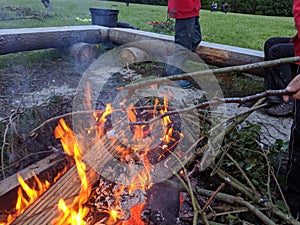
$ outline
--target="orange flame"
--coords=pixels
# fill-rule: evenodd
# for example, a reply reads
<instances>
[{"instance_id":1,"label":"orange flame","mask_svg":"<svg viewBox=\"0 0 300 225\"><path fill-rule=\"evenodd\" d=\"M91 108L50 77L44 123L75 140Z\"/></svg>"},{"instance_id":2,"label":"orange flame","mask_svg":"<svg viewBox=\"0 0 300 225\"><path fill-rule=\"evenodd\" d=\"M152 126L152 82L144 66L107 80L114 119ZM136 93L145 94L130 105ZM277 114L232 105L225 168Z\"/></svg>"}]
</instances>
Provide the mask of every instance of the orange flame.
<instances>
[{"instance_id":1,"label":"orange flame","mask_svg":"<svg viewBox=\"0 0 300 225\"><path fill-rule=\"evenodd\" d=\"M73 131L67 125L62 118L54 131L56 138L60 139L65 152L74 158L77 170L77 172L81 182L81 189L79 194L73 201L70 205L67 205L63 199L59 199L58 208L61 213L60 217L51 222L53 224L59 224L82 225L87 223L84 220L85 216L88 214L89 210L88 208L84 206L88 199L91 192L91 187L89 184L86 172L86 165L82 161L82 151L79 146L77 139ZM99 116L100 111L95 111L93 115L96 122L97 122L96 137L100 137L104 135L104 124L107 120L106 117L111 114L113 110L110 104L107 104L106 109L100 117Z\"/></svg>"},{"instance_id":2,"label":"orange flame","mask_svg":"<svg viewBox=\"0 0 300 225\"><path fill-rule=\"evenodd\" d=\"M35 185L31 188L18 173L17 178L20 185L17 192L17 200L16 204L15 209L16 212L13 214L9 214L7 218L5 223L1 222L0 221L0 225L5 224L7 225L12 223L15 218L16 218L22 213L42 194L49 188L50 184L50 182L46 180L43 184L35 174L33 174L34 176ZM55 182L57 180L65 173L66 169L65 170L57 174L57 175L54 179Z\"/></svg>"},{"instance_id":3,"label":"orange flame","mask_svg":"<svg viewBox=\"0 0 300 225\"><path fill-rule=\"evenodd\" d=\"M118 211L113 209L113 210L110 211L110 215L113 219L115 223L116 222L118 217Z\"/></svg>"},{"instance_id":4,"label":"orange flame","mask_svg":"<svg viewBox=\"0 0 300 225\"><path fill-rule=\"evenodd\" d=\"M164 94L164 109L161 109L161 114L163 114L167 112L168 110L167 111L168 107L168 100L166 96ZM166 126L171 123L170 117L168 116L165 116L163 119L165 127Z\"/></svg>"},{"instance_id":5,"label":"orange flame","mask_svg":"<svg viewBox=\"0 0 300 225\"><path fill-rule=\"evenodd\" d=\"M87 214L89 210L84 205L86 201L87 201L91 191L91 188L88 183L88 179L86 173L86 165L81 161L82 157L82 154L80 149L75 135L73 131L68 127L62 118L59 123L55 129L55 137L60 138L63 147L65 151L68 155L72 155L75 161L78 175L80 179L81 183L81 189L79 195L73 200L72 204L68 206L63 199L59 199L58 208L61 213L60 217L51 222L53 224L62 224L79 225L83 225L87 223L84 220L84 218Z\"/></svg>"},{"instance_id":6,"label":"orange flame","mask_svg":"<svg viewBox=\"0 0 300 225\"><path fill-rule=\"evenodd\" d=\"M42 184L39 179L35 176L34 177L38 185L38 190L36 190L32 188L30 188L28 184L24 181L20 175L18 175L18 180L21 186L22 187L18 189L18 197L16 207L17 213L20 214L35 200L44 192L46 191L50 184L48 181L45 181L45 184ZM23 192L22 189L24 190L26 194L29 199L28 200L23 196Z\"/></svg>"},{"instance_id":7,"label":"orange flame","mask_svg":"<svg viewBox=\"0 0 300 225\"><path fill-rule=\"evenodd\" d=\"M122 225L133 225L144 224L141 220L140 218L143 208L145 204L145 203L138 205L130 209L131 217L127 221L122 223Z\"/></svg>"},{"instance_id":8,"label":"orange flame","mask_svg":"<svg viewBox=\"0 0 300 225\"><path fill-rule=\"evenodd\" d=\"M59 122L54 131L55 137L56 139L60 139L64 150L67 155L72 156L74 155L74 143L76 143L76 138L74 132L71 130L63 119L60 119Z\"/></svg>"},{"instance_id":9,"label":"orange flame","mask_svg":"<svg viewBox=\"0 0 300 225\"><path fill-rule=\"evenodd\" d=\"M61 214L58 218L52 221L52 224L59 224L82 225L86 224L84 219L90 210L84 205L87 201L91 192L91 186L89 185L86 173L86 166L82 161L82 152L80 148L75 134L62 118L54 131L56 138L60 139L65 152L70 156L73 156L77 167L77 172L81 182L81 189L79 195L75 198L71 204L68 204L61 198L58 203L58 208ZM144 163L144 169L137 174L131 182L132 184L129 188L129 193L131 193L138 188L145 190L151 187L151 180L150 173L151 165L145 156ZM96 133L95 137L100 137L104 135L104 124L106 121L106 116L113 112L111 105L109 103L101 116L98 115L102 112L100 111L94 111L94 118L97 124ZM143 203L130 209L131 214L131 218L122 224L141 224L140 217L142 209L145 203ZM165 129L163 140L167 142L171 141L173 129L167 126L172 122L167 115L163 120L164 129ZM17 208L18 212L22 214L21 205L27 204L28 202L32 201L27 192L30 193L28 185L20 179L20 183L30 200L24 198L18 199ZM136 112L133 103L127 110L128 121L135 122L137 121ZM133 139L134 138L138 140L143 138L144 134L143 132L144 126L135 126ZM109 212L111 218L116 224L119 212L115 209L111 209ZM159 111L162 115L167 112L168 104L168 100L164 95L164 107ZM159 102L156 98L154 106L154 112L156 112L156 108ZM37 181L39 189L43 189L43 185ZM116 197L121 195L121 191L116 193ZM38 194L33 194L33 198L37 198ZM22 197L22 191L18 194Z\"/></svg>"},{"instance_id":10,"label":"orange flame","mask_svg":"<svg viewBox=\"0 0 300 225\"><path fill-rule=\"evenodd\" d=\"M104 129L104 125L107 120L106 117L112 113L113 111L111 104L107 104L106 107L105 112L104 110L103 114L101 110L98 110L94 111L93 115L95 120L97 124L96 133L97 136L95 137L99 138L103 136L105 134Z\"/></svg>"}]
</instances>

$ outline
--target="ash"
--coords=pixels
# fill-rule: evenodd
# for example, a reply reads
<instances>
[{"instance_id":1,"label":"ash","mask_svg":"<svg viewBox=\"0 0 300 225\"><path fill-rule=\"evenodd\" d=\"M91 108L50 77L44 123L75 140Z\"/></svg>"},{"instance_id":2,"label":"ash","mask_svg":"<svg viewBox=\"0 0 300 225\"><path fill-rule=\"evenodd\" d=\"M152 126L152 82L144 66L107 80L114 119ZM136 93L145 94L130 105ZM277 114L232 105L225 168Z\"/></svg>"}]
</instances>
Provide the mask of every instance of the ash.
<instances>
[{"instance_id":1,"label":"ash","mask_svg":"<svg viewBox=\"0 0 300 225\"><path fill-rule=\"evenodd\" d=\"M124 221L128 220L131 216L130 209L136 206L144 203L146 199L145 196L145 191L141 189L137 188L131 193L128 188L123 185L112 182L102 177L100 177L98 186L95 189L92 199L90 199L89 205L91 206L93 214L98 213L103 214L100 222L107 222L109 219L109 214L112 209L118 212L117 220ZM87 218L88 224L93 224L96 222L91 218ZM93 215L89 216L93 218Z\"/></svg>"}]
</instances>

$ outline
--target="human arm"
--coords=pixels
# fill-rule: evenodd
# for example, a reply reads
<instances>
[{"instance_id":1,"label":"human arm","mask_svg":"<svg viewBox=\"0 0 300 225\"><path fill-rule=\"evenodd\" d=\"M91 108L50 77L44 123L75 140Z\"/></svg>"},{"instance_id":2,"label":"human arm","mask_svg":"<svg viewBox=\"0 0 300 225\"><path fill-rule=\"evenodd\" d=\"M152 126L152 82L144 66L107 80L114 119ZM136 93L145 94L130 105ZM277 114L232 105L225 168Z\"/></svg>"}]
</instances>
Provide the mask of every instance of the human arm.
<instances>
[{"instance_id":1,"label":"human arm","mask_svg":"<svg viewBox=\"0 0 300 225\"><path fill-rule=\"evenodd\" d=\"M300 56L300 13L300 0L294 0L293 3L293 7L294 21L298 32L296 36L295 36L293 40L295 53L296 56ZM300 74L299 74L290 82L286 88L286 91L292 93L292 97L296 99L300 99ZM289 97L290 96L283 96L284 101L288 101Z\"/></svg>"},{"instance_id":2,"label":"human arm","mask_svg":"<svg viewBox=\"0 0 300 225\"><path fill-rule=\"evenodd\" d=\"M298 38L300 38L300 33L299 35L300 27L300 0L294 0L293 3L293 8L294 20L298 33Z\"/></svg>"},{"instance_id":3,"label":"human arm","mask_svg":"<svg viewBox=\"0 0 300 225\"><path fill-rule=\"evenodd\" d=\"M300 56L300 0L294 0L293 3L293 8L294 20L297 31L298 31L296 35L292 40L292 41L294 44L295 56ZM299 61L297 64L300 65Z\"/></svg>"}]
</instances>

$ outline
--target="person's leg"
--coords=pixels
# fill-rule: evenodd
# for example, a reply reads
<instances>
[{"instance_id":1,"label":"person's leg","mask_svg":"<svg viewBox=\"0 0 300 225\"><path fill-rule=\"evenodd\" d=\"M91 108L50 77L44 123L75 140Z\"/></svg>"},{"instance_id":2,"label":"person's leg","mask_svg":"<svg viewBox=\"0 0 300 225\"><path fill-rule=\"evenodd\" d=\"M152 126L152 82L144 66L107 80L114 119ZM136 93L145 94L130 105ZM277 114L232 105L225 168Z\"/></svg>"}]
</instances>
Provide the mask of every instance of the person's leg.
<instances>
[{"instance_id":1,"label":"person's leg","mask_svg":"<svg viewBox=\"0 0 300 225\"><path fill-rule=\"evenodd\" d=\"M267 90L275 90L284 89L293 78L292 74L291 65L289 64L285 64L269 68L269 78L265 77L265 86ZM278 96L273 96L268 99L270 104L274 104L267 111L268 114L272 116L283 116L292 115L294 106L292 100L286 103L282 101L282 98ZM279 44L274 45L269 49L268 56L271 61L276 59L290 57L294 56L293 44L289 43L285 43Z\"/></svg>"},{"instance_id":2,"label":"person's leg","mask_svg":"<svg viewBox=\"0 0 300 225\"><path fill-rule=\"evenodd\" d=\"M265 68L264 81L266 91L267 90L275 90L284 89L287 85L292 79L293 77L290 64L284 64L282 65L276 66L269 68ZM265 57L265 61L269 60L273 60L277 59L290 57L294 56L294 51L293 44L289 42L291 38L272 38L267 40L264 47ZM289 114L292 114L293 110L293 102L284 103L281 97L276 96L272 96L268 98L269 104L273 106L267 110L267 114L275 116L285 116Z\"/></svg>"},{"instance_id":3,"label":"person's leg","mask_svg":"<svg viewBox=\"0 0 300 225\"><path fill-rule=\"evenodd\" d=\"M273 89L281 89L285 88L292 78L291 71L291 66L288 64L283 64L281 65L270 68L271 73L275 82L274 84L271 84ZM284 43L280 44L277 44L271 47L269 51L269 60L273 60L283 58L292 57L295 55L294 50L294 45L291 43Z\"/></svg>"},{"instance_id":4,"label":"person's leg","mask_svg":"<svg viewBox=\"0 0 300 225\"><path fill-rule=\"evenodd\" d=\"M275 90L285 88L288 83L291 79L291 69L289 64L284 64L286 65L277 66L269 68L264 68L264 81L266 90ZM264 46L265 61L294 56L293 44L289 42L291 38L279 37L275 37L267 40ZM270 97L269 100L271 104L281 104L281 97Z\"/></svg>"},{"instance_id":5,"label":"person's leg","mask_svg":"<svg viewBox=\"0 0 300 225\"><path fill-rule=\"evenodd\" d=\"M191 50L192 51L194 52L195 51L197 47L200 43L202 39L202 36L201 29L199 21L199 17L194 17L194 33L192 37L193 37L193 40Z\"/></svg>"},{"instance_id":6,"label":"person's leg","mask_svg":"<svg viewBox=\"0 0 300 225\"><path fill-rule=\"evenodd\" d=\"M277 48L273 47L276 46L278 46L280 44L286 44L290 42L290 38L286 37L272 37L267 40L264 45L264 60L267 61L269 60L281 58L281 54L280 56L277 52ZM274 79L276 77L272 74L274 73L278 74L279 72L280 67L278 66L276 67L270 68L266 68L264 69L265 83L265 87L267 90L272 89L275 84L276 83Z\"/></svg>"},{"instance_id":7,"label":"person's leg","mask_svg":"<svg viewBox=\"0 0 300 225\"><path fill-rule=\"evenodd\" d=\"M195 36L195 17L191 18L181 19L176 19L175 24L175 42L176 46L174 52L168 59L166 71L168 76L171 76L184 73L183 72L183 65L188 55L192 49ZM192 86L190 82L186 80L178 80L180 81L175 82L183 88L189 88ZM199 36L199 32L197 35ZM199 27L200 29L200 24Z\"/></svg>"},{"instance_id":8,"label":"person's leg","mask_svg":"<svg viewBox=\"0 0 300 225\"><path fill-rule=\"evenodd\" d=\"M178 44L190 50L192 50L193 38L194 40L195 32L195 21L197 17L191 17L193 18L177 19L176 18L175 25L175 44Z\"/></svg>"},{"instance_id":9,"label":"person's leg","mask_svg":"<svg viewBox=\"0 0 300 225\"><path fill-rule=\"evenodd\" d=\"M295 218L299 218L300 206L300 178L299 180L300 172L300 100L297 100L295 106L294 118L294 122L292 126L290 142L289 155L289 163L287 175L286 188L286 200L292 214Z\"/></svg>"},{"instance_id":10,"label":"person's leg","mask_svg":"<svg viewBox=\"0 0 300 225\"><path fill-rule=\"evenodd\" d=\"M271 47L277 44L286 43L290 43L291 38L289 37L271 37L273 38L269 38L264 44L264 52L265 60L269 60L269 56L268 52Z\"/></svg>"}]
</instances>

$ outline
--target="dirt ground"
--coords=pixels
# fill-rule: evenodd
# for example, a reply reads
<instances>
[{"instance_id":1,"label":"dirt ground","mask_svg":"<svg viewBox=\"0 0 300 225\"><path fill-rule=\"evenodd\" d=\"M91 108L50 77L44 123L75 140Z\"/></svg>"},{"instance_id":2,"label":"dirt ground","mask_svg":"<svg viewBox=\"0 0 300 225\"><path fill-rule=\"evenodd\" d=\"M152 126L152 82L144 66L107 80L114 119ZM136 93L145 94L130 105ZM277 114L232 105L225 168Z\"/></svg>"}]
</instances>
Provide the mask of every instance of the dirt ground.
<instances>
[{"instance_id":1,"label":"dirt ground","mask_svg":"<svg viewBox=\"0 0 300 225\"><path fill-rule=\"evenodd\" d=\"M53 131L57 122L48 124L38 131L37 137L31 137L29 132L48 119L71 111L71 105L73 96L78 83L82 75L82 71L88 65L83 65L79 68L75 67L73 64L63 60L56 61L46 61L25 65L18 65L0 70L0 126L1 142L0 140L2 154L1 161L1 167L2 171L0 178L6 177L56 151L61 151L59 144L53 137Z\"/></svg>"},{"instance_id":2,"label":"dirt ground","mask_svg":"<svg viewBox=\"0 0 300 225\"><path fill-rule=\"evenodd\" d=\"M0 70L1 75L0 79L1 97L0 102L1 106L1 117L8 116L11 110L15 109L20 104L28 108L29 99L32 98L32 105L39 103L38 99L33 99L38 93L42 94L45 89L49 90L49 95L44 95L44 98L50 97L58 91L60 87L65 87L67 92L67 88L72 89L76 88L82 74L68 62L61 60L57 61L46 61L39 63L35 63L31 65L18 65L11 68L7 68ZM22 100L28 102L22 104Z\"/></svg>"}]
</instances>

